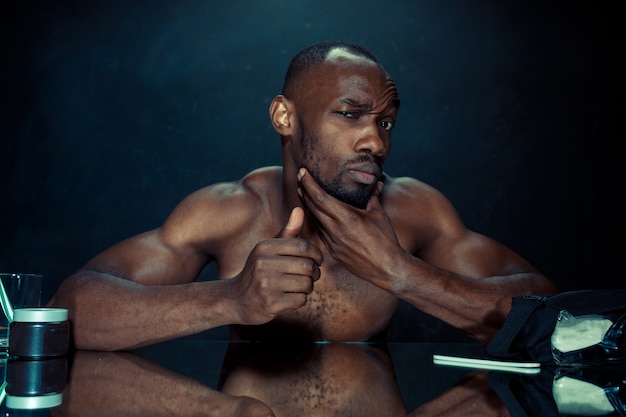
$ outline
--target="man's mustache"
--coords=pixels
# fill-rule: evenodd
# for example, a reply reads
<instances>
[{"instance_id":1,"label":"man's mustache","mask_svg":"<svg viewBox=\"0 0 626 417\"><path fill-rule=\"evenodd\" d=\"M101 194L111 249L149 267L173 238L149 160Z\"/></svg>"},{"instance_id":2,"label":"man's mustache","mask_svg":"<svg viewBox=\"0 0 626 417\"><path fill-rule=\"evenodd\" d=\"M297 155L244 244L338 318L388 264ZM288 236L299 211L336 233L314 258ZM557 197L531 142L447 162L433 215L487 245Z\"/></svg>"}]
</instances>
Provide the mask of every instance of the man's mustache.
<instances>
[{"instance_id":1,"label":"man's mustache","mask_svg":"<svg viewBox=\"0 0 626 417\"><path fill-rule=\"evenodd\" d=\"M364 154L350 160L346 161L343 165L345 167L352 165L365 163L376 164L382 171L383 161L379 158L368 154Z\"/></svg>"}]
</instances>

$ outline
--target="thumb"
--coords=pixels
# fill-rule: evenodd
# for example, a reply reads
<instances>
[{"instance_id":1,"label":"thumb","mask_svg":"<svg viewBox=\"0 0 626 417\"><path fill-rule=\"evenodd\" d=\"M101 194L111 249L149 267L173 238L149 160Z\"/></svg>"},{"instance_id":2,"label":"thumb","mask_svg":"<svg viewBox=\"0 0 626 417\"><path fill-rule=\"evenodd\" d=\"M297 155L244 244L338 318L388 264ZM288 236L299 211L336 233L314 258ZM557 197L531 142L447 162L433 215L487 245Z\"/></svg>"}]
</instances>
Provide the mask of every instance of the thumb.
<instances>
[{"instance_id":1,"label":"thumb","mask_svg":"<svg viewBox=\"0 0 626 417\"><path fill-rule=\"evenodd\" d=\"M282 238L293 238L298 237L303 225L304 221L304 213L303 209L299 207L295 207L292 211L286 225L284 226L278 234L277 237Z\"/></svg>"}]
</instances>

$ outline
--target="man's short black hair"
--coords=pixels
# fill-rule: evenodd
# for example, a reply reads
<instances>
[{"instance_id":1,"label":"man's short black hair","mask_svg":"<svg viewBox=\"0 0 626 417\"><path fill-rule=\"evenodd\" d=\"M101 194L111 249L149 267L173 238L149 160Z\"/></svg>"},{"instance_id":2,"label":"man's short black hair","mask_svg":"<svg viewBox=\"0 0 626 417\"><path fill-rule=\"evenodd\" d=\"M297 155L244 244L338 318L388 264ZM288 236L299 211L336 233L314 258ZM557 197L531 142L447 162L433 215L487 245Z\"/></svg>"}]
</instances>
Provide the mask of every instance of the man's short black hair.
<instances>
[{"instance_id":1,"label":"man's short black hair","mask_svg":"<svg viewBox=\"0 0 626 417\"><path fill-rule=\"evenodd\" d=\"M293 88L296 81L303 72L319 65L324 62L330 51L336 48L342 49L354 55L366 58L379 65L380 64L376 56L364 47L358 44L344 41L329 41L315 44L301 50L293 57L289 65L285 76L282 93L289 98L289 90Z\"/></svg>"}]
</instances>

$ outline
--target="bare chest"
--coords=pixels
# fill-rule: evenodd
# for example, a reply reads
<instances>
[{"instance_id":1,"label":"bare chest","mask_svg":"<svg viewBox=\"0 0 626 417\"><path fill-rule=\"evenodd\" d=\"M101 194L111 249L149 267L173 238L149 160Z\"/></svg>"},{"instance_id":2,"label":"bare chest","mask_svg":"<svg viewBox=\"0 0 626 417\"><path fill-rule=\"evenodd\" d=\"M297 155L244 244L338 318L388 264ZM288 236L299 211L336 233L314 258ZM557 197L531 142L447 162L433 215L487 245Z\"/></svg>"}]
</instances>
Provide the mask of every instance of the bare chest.
<instances>
[{"instance_id":1,"label":"bare chest","mask_svg":"<svg viewBox=\"0 0 626 417\"><path fill-rule=\"evenodd\" d=\"M367 277L359 277L352 274L344 267L333 260L327 251L324 255L324 263L320 268L320 277L314 284L313 291L308 295L305 305L295 310L287 310L281 313L267 326L257 326L256 335L266 331L270 334L275 334L277 327L279 332L283 329L302 329L309 335L321 340L336 341L364 341L384 330L389 322L399 303L397 298L370 283ZM217 258L220 279L236 277L246 266L246 262L260 241L257 237L269 234L267 230L256 230L234 244L226 248Z\"/></svg>"},{"instance_id":2,"label":"bare chest","mask_svg":"<svg viewBox=\"0 0 626 417\"><path fill-rule=\"evenodd\" d=\"M306 303L302 308L285 313L282 318L289 320L295 320L301 324L309 327L323 339L333 341L363 341L382 331L386 327L398 304L397 299L364 279L353 275L340 266L336 266L328 268L322 268L320 279L315 283L314 290L309 296Z\"/></svg>"},{"instance_id":3,"label":"bare chest","mask_svg":"<svg viewBox=\"0 0 626 417\"><path fill-rule=\"evenodd\" d=\"M336 264L332 266L322 266L320 278L314 283L313 291L308 295L305 305L297 309L284 311L266 326L255 326L253 337L264 337L268 335L281 337L290 337L291 332L295 337L300 332L316 339L336 342L353 341L365 341L384 330L399 304L396 298L362 278L353 275L340 265Z\"/></svg>"}]
</instances>

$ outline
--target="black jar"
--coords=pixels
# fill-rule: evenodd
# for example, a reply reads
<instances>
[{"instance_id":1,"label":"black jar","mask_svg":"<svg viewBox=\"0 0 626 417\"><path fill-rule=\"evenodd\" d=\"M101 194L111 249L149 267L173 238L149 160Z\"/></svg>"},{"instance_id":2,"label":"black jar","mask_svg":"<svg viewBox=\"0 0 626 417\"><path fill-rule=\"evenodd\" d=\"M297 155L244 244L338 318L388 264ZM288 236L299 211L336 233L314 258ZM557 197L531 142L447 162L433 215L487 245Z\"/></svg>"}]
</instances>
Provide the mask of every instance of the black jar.
<instances>
[{"instance_id":1,"label":"black jar","mask_svg":"<svg viewBox=\"0 0 626 417\"><path fill-rule=\"evenodd\" d=\"M41 359L27 359L14 357L8 360L6 375L6 407L17 410L34 410L55 407L61 404L63 399L63 392L66 386L68 366L68 360L66 356ZM15 413L14 416L25 416L32 414Z\"/></svg>"},{"instance_id":2,"label":"black jar","mask_svg":"<svg viewBox=\"0 0 626 417\"><path fill-rule=\"evenodd\" d=\"M8 355L24 358L40 359L66 355L69 349L70 333L70 325L68 319L68 313L67 309L51 308L23 308L14 310L13 322L10 324L9 337Z\"/></svg>"}]
</instances>

